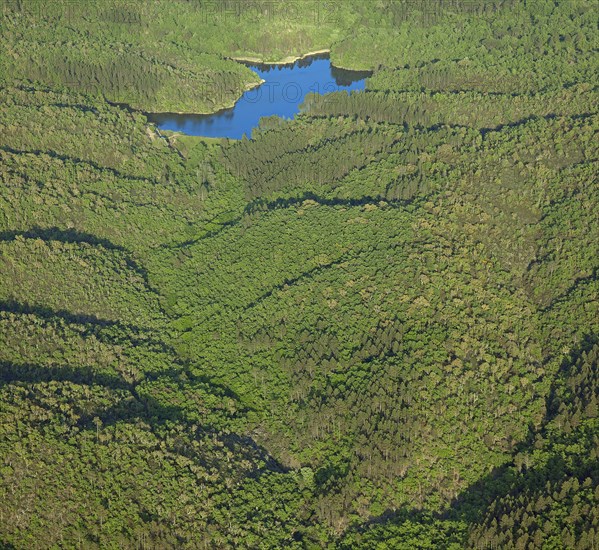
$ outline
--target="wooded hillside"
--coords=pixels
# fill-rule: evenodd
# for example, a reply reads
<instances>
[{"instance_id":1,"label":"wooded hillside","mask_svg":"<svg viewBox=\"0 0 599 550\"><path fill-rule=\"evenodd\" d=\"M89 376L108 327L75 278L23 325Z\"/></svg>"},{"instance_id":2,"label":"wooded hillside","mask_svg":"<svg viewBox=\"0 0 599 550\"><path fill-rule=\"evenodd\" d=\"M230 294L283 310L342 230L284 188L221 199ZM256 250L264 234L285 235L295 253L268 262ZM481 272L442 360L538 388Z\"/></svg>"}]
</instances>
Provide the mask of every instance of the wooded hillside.
<instances>
[{"instance_id":1,"label":"wooded hillside","mask_svg":"<svg viewBox=\"0 0 599 550\"><path fill-rule=\"evenodd\" d=\"M337 4L274 2L258 11L250 3L218 1L132 2L117 0L88 3L8 1L1 5L0 106L0 546L8 548L300 548L429 549L446 548L591 549L599 547L599 444L597 368L599 328L599 196L596 2L550 1L345 2ZM238 56L277 60L328 47L338 66L374 70L364 92L309 96L294 121L264 120L248 140L217 140L159 134L140 111L210 112L235 100L256 78L250 69L228 58Z\"/></svg>"}]
</instances>

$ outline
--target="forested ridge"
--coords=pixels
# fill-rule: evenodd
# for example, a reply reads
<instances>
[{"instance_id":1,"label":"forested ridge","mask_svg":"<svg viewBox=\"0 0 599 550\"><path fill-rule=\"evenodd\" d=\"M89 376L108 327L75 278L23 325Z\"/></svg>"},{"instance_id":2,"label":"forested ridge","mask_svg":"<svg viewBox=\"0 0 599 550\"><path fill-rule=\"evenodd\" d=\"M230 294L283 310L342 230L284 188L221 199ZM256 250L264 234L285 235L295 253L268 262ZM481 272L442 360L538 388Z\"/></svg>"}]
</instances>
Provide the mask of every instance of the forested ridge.
<instances>
[{"instance_id":1,"label":"forested ridge","mask_svg":"<svg viewBox=\"0 0 599 550\"><path fill-rule=\"evenodd\" d=\"M599 547L599 426L597 418L599 337L599 167L596 2L577 1L318 2L155 1L104 0L94 3L7 0L0 7L0 544L7 548L294 548L435 549L440 548L593 549ZM267 118L244 140L215 140L158 132L143 111L212 112L235 101L258 78L233 56L275 61L326 48L336 66L373 71L363 92L309 95L294 121Z\"/></svg>"}]
</instances>

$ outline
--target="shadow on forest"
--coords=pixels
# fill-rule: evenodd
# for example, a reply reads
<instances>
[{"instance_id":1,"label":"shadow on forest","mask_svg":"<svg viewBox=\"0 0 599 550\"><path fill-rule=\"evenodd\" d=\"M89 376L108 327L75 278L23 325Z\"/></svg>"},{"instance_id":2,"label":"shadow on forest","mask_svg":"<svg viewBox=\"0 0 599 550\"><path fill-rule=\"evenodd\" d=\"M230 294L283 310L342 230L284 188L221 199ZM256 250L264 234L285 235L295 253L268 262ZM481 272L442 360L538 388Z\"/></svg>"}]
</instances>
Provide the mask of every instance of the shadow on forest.
<instances>
[{"instance_id":1,"label":"shadow on forest","mask_svg":"<svg viewBox=\"0 0 599 550\"><path fill-rule=\"evenodd\" d=\"M219 391L221 396L239 400L239 396L227 386L213 381L208 376L191 374L189 361L178 358L175 349L161 340L153 339L149 330L117 321L100 319L92 315L79 315L61 310L55 310L46 307L30 305L12 301L0 301L0 312L8 312L16 314L37 316L49 322L59 319L68 324L77 325L77 334L87 337L92 335L99 341L111 344L133 344L143 346L154 352L158 351L172 356L171 363L180 366L177 369L173 368L146 372L146 379L155 380L161 377L173 378L184 374L193 382L205 384Z\"/></svg>"},{"instance_id":2,"label":"shadow on forest","mask_svg":"<svg viewBox=\"0 0 599 550\"><path fill-rule=\"evenodd\" d=\"M175 349L171 346L160 340L151 337L151 331L135 326L116 321L100 319L92 315L79 315L61 310L54 310L50 308L25 304L12 301L0 301L0 312L37 316L49 322L59 319L68 324L76 325L78 334L85 337L93 336L99 341L110 344L143 346L154 352L158 351L171 356L171 362L179 367L146 372L145 380L156 380L160 377L174 379L184 374L190 381L207 385L217 390L221 396L239 400L239 395L226 386L216 382L204 375L196 375L191 373L189 369L190 365L189 361L178 358Z\"/></svg>"},{"instance_id":3,"label":"shadow on forest","mask_svg":"<svg viewBox=\"0 0 599 550\"><path fill-rule=\"evenodd\" d=\"M222 232L226 228L238 225L241 220L242 219L238 217L231 220L226 221L219 224L218 228L206 232L199 237L188 240L174 245L170 244L165 244L161 245L162 248L173 249L173 250L182 249L193 245L199 242L215 236ZM210 221L207 223L211 223Z\"/></svg>"},{"instance_id":4,"label":"shadow on forest","mask_svg":"<svg viewBox=\"0 0 599 550\"><path fill-rule=\"evenodd\" d=\"M152 431L162 428L168 428L174 422L202 434L210 434L232 452L265 463L262 467L256 469L252 475L260 475L263 471L285 472L286 468L276 460L250 437L234 433L213 424L189 418L184 407L165 403L143 390L152 387L152 382L166 381L169 387L168 392L182 390L191 385L199 385L218 399L231 398L239 404L235 414L244 415L251 411L250 407L242 406L239 395L225 385L217 383L202 375L196 376L191 371L191 365L179 359L171 347L169 351L171 367L142 373L142 378L128 381L118 372L103 372L88 366L49 366L28 363L18 364L7 361L0 361L0 387L15 383L34 384L53 382L69 382L80 385L97 386L120 392L127 392L128 396L122 396L115 404L95 406L90 409L84 407L75 423L80 429L96 431L98 419L104 427L122 422L129 423L140 421L148 425ZM113 338L118 329L131 330L117 322L101 320L94 317L73 315L66 312L56 312L46 308L38 308L16 303L0 303L0 310L36 315L49 319L56 317L87 329L86 324L96 324L88 331L97 338L103 329L109 330L106 340L114 342ZM198 461L198 456L192 456L180 450L175 451ZM127 342L128 338L125 333L119 343ZM136 345L129 341L129 346ZM140 344L147 345L148 341Z\"/></svg>"},{"instance_id":5,"label":"shadow on forest","mask_svg":"<svg viewBox=\"0 0 599 550\"><path fill-rule=\"evenodd\" d=\"M0 232L0 241L9 242L14 240L18 237L22 237L26 239L40 239L46 241L59 241L65 243L87 243L94 246L101 246L107 249L128 252L124 247L114 244L107 239L100 238L92 234L82 232L72 229L61 229L57 227L43 228L37 226L25 231L4 231Z\"/></svg>"},{"instance_id":6,"label":"shadow on forest","mask_svg":"<svg viewBox=\"0 0 599 550\"><path fill-rule=\"evenodd\" d=\"M33 306L12 301L0 301L0 312L8 312L13 314L34 316L51 325L61 321L68 325L76 325L77 335L84 338L93 337L102 343L130 347L143 347L155 353L161 353L167 355L176 356L176 351L172 346L159 339L155 338L152 332L147 329L113 320L100 319L92 315L80 315L61 310L55 310L41 306ZM214 386L216 385L203 376L202 382ZM173 363L185 365L183 361L176 358ZM223 391L229 390L223 386ZM151 372L147 376L154 376ZM236 398L234 394L229 397ZM177 373L182 373L181 368Z\"/></svg>"},{"instance_id":7,"label":"shadow on forest","mask_svg":"<svg viewBox=\"0 0 599 550\"><path fill-rule=\"evenodd\" d=\"M440 513L433 514L407 508L396 510L388 510L353 528L348 532L364 532L371 526L389 523L399 525L407 520L430 526L436 521L463 521L467 523L475 523L483 520L486 512L495 500L506 496L513 492L517 495L524 494L529 495L546 490L546 482L556 482L567 476L573 475L580 479L590 478L596 480L599 476L599 460L590 458L586 461L579 461L574 470L568 467L562 456L555 454L550 456L545 466L541 468L528 468L523 464L519 473L515 471L513 460L499 467L494 468L490 473L468 487L457 496L446 510ZM596 335L586 335L578 349L564 360L551 385L550 391L546 399L546 413L541 425L537 430L530 424L527 436L514 447L512 458L521 453L532 452L535 448L535 442L537 434L545 434L547 424L559 414L560 403L556 398L556 387L569 377L576 362L596 345L599 339Z\"/></svg>"},{"instance_id":8,"label":"shadow on forest","mask_svg":"<svg viewBox=\"0 0 599 550\"><path fill-rule=\"evenodd\" d=\"M88 366L84 366L76 368L64 366L43 366L29 363L21 364L17 364L10 362L0 361L0 384L4 385L13 382L37 383L54 381L61 382L68 381L78 384L95 385L99 385L116 390L120 389L131 390L131 385L115 374L98 372Z\"/></svg>"},{"instance_id":9,"label":"shadow on forest","mask_svg":"<svg viewBox=\"0 0 599 550\"><path fill-rule=\"evenodd\" d=\"M74 313L64 310L55 310L46 306L36 305L31 305L27 303L17 302L13 300L0 301L0 311L26 315L33 315L47 319L58 318L73 324L89 324L96 325L100 327L107 327L116 326L137 332L142 332L142 328L132 325L128 325L116 320L102 319L90 314L80 314Z\"/></svg>"},{"instance_id":10,"label":"shadow on forest","mask_svg":"<svg viewBox=\"0 0 599 550\"><path fill-rule=\"evenodd\" d=\"M69 162L76 165L81 164L86 165L97 171L101 172L105 171L110 173L116 178L127 181L140 182L148 182L157 183L156 179L132 175L123 173L116 169L108 166L105 166L93 161L79 158L57 153L56 151L35 149L36 150L22 150L13 148L6 145L0 145L0 150L13 155L29 155L38 156L45 155L49 157L60 161L64 163Z\"/></svg>"},{"instance_id":11,"label":"shadow on forest","mask_svg":"<svg viewBox=\"0 0 599 550\"><path fill-rule=\"evenodd\" d=\"M99 372L89 367L46 366L30 364L19 365L0 360L0 387L13 383L37 384L47 382L70 382L77 384L92 386L96 385L113 390L124 390L129 392L130 398L122 398L113 405L88 408L80 414L75 425L84 430L96 431L98 420L103 428L120 423L133 423L140 421L146 424L154 433L161 428L169 429L172 423L182 425L200 435L210 434L232 453L263 462L263 466L253 471L253 475L259 475L264 471L287 472L286 468L272 457L265 448L256 443L251 437L225 431L218 427L206 422L191 421L180 406L166 404L147 394L140 395L137 390L139 383L125 381L116 374ZM176 453L198 461L206 465L205 457L199 458L194 452L177 449ZM243 414L248 410L239 410ZM228 393L235 395L230 389Z\"/></svg>"},{"instance_id":12,"label":"shadow on forest","mask_svg":"<svg viewBox=\"0 0 599 550\"><path fill-rule=\"evenodd\" d=\"M267 212L270 210L288 208L301 205L305 200L312 200L323 206L359 207L384 201L391 207L402 206L407 206L413 203L418 199L424 198L424 195L407 199L387 199L382 196L375 197L363 196L359 198L351 199L332 198L332 199L323 198L311 192L306 192L300 196L289 198L281 198L271 201L261 198L254 199L247 203L243 211L244 215L257 214ZM240 216L220 223L217 228L206 232L199 237L188 240L174 245L170 244L164 244L160 246L163 248L174 249L180 249L191 246L201 241L218 235L225 229L239 225L244 217ZM215 220L209 220L208 225Z\"/></svg>"},{"instance_id":13,"label":"shadow on forest","mask_svg":"<svg viewBox=\"0 0 599 550\"><path fill-rule=\"evenodd\" d=\"M34 227L25 231L4 231L0 232L0 242L9 242L13 241L18 237L22 237L26 239L39 239L43 241L56 241L69 244L77 244L84 243L123 253L125 255L124 259L127 267L134 271L143 279L144 283L152 292L157 292L149 285L147 270L132 258L129 250L119 245L114 244L110 240L98 237L92 234L78 231L73 229L61 229L57 227L44 228Z\"/></svg>"},{"instance_id":14,"label":"shadow on forest","mask_svg":"<svg viewBox=\"0 0 599 550\"><path fill-rule=\"evenodd\" d=\"M244 209L244 213L249 214L257 212L281 208L288 208L294 206L301 205L304 201L309 200L313 201L323 206L330 206L355 207L364 206L368 204L375 204L383 201L392 206L406 206L414 202L416 196L404 199L387 199L383 196L362 196L358 198L350 198L346 199L340 198L325 198L310 192L306 192L301 195L296 197L280 198L270 201L260 198L255 199L248 203Z\"/></svg>"},{"instance_id":15,"label":"shadow on forest","mask_svg":"<svg viewBox=\"0 0 599 550\"><path fill-rule=\"evenodd\" d=\"M499 132L507 128L516 128L527 124L534 121L545 120L547 121L559 118L565 118L575 120L582 120L593 116L593 113L586 112L574 115L563 116L552 113L545 115L533 115L517 120L492 127L480 128L481 135L485 138L488 133Z\"/></svg>"},{"instance_id":16,"label":"shadow on forest","mask_svg":"<svg viewBox=\"0 0 599 550\"><path fill-rule=\"evenodd\" d=\"M582 286L589 284L598 280L599 268L594 268L591 274L576 278L569 287L557 296L553 297L549 303L543 307L539 308L539 312L548 312L561 303L565 302Z\"/></svg>"},{"instance_id":17,"label":"shadow on forest","mask_svg":"<svg viewBox=\"0 0 599 550\"><path fill-rule=\"evenodd\" d=\"M280 283L275 285L244 306L244 310L247 311L255 307L262 302L272 296L275 292L280 291L287 287L295 285L304 279L308 279L320 272L331 268L344 262L353 257L353 256L346 253L337 258L325 264L321 264L301 273L294 277L287 277Z\"/></svg>"}]
</instances>

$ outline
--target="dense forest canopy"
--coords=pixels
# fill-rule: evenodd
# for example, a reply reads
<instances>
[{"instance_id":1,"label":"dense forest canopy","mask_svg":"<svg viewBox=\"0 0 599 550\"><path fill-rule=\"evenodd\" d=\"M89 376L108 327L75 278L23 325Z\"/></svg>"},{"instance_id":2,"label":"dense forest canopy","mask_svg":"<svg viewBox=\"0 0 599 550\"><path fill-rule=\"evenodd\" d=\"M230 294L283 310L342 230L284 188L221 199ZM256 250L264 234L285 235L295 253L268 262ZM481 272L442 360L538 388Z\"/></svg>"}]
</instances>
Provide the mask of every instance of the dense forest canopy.
<instances>
[{"instance_id":1,"label":"dense forest canopy","mask_svg":"<svg viewBox=\"0 0 599 550\"><path fill-rule=\"evenodd\" d=\"M247 2L236 0L127 1L7 0L0 7L0 546L8 548L298 548L431 549L444 548L591 549L599 547L599 279L598 7L594 0L299 1ZM209 113L233 104L258 76L234 57L281 62L316 50L328 50L336 67L373 71L363 92L308 96L295 120L264 119L248 140L212 140L156 131L143 112Z\"/></svg>"}]
</instances>

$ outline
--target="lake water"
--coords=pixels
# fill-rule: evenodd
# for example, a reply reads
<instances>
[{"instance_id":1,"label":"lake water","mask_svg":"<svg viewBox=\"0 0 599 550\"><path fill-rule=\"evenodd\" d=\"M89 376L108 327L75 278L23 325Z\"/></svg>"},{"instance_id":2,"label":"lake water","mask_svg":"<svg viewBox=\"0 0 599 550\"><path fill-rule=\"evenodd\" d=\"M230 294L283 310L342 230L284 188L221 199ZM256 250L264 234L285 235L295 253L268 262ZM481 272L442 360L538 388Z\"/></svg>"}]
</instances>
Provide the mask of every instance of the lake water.
<instances>
[{"instance_id":1,"label":"lake water","mask_svg":"<svg viewBox=\"0 0 599 550\"><path fill-rule=\"evenodd\" d=\"M190 135L239 139L245 134L250 138L252 129L258 126L260 118L273 115L288 119L292 118L299 112L299 108L307 94L313 92L322 94L344 90L348 92L365 89L365 79L371 74L363 71L349 71L335 68L331 65L328 53L303 58L290 65L255 64L244 63L258 74L265 82L258 87L244 93L234 107L209 115L173 114L169 113L147 114L148 120L155 123L159 129L177 131Z\"/></svg>"}]
</instances>

